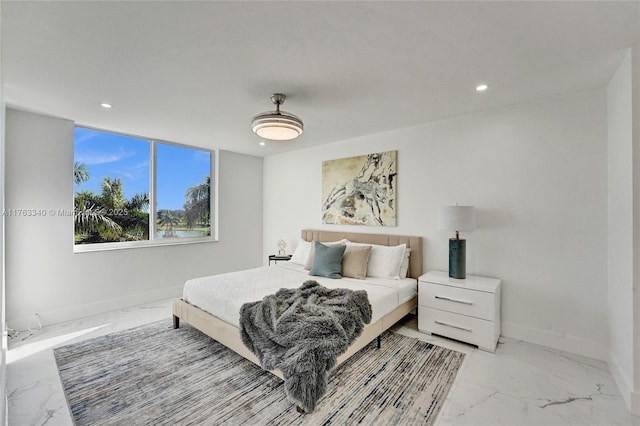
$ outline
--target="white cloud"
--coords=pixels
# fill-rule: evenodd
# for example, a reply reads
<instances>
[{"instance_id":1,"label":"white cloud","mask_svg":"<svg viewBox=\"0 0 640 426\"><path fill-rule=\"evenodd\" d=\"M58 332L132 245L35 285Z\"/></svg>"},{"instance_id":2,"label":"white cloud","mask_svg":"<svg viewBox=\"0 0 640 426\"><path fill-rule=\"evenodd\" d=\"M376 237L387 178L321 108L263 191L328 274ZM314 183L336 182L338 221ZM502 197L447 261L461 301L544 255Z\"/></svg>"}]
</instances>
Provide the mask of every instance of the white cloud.
<instances>
[{"instance_id":1,"label":"white cloud","mask_svg":"<svg viewBox=\"0 0 640 426\"><path fill-rule=\"evenodd\" d=\"M117 152L95 152L89 151L82 153L77 153L76 151L75 161L89 165L103 164L115 162L128 158L136 154L135 152L127 151L121 147Z\"/></svg>"},{"instance_id":2,"label":"white cloud","mask_svg":"<svg viewBox=\"0 0 640 426\"><path fill-rule=\"evenodd\" d=\"M149 165L149 161L144 161L131 166L124 169L117 169L111 170L111 175L123 177L133 181L137 180L142 177L148 178Z\"/></svg>"},{"instance_id":3,"label":"white cloud","mask_svg":"<svg viewBox=\"0 0 640 426\"><path fill-rule=\"evenodd\" d=\"M194 149L193 159L194 161L203 162L209 162L211 158L211 153L208 151L196 150Z\"/></svg>"}]
</instances>

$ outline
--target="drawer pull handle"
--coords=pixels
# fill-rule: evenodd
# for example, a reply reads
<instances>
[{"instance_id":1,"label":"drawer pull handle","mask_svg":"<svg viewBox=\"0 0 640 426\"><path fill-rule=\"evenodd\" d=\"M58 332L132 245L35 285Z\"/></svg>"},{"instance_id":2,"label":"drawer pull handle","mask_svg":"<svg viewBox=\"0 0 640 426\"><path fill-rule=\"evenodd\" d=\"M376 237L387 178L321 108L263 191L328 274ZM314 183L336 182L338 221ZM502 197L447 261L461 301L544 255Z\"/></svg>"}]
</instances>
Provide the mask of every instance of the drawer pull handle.
<instances>
[{"instance_id":1,"label":"drawer pull handle","mask_svg":"<svg viewBox=\"0 0 640 426\"><path fill-rule=\"evenodd\" d=\"M474 303L472 302L463 300L455 299L447 297L435 295L435 298L438 299L455 302L458 303L469 305L473 305Z\"/></svg>"},{"instance_id":2,"label":"drawer pull handle","mask_svg":"<svg viewBox=\"0 0 640 426\"><path fill-rule=\"evenodd\" d=\"M434 322L437 324L446 326L461 330L468 332L472 332L472 329L470 329L459 326L454 325L436 320Z\"/></svg>"}]
</instances>

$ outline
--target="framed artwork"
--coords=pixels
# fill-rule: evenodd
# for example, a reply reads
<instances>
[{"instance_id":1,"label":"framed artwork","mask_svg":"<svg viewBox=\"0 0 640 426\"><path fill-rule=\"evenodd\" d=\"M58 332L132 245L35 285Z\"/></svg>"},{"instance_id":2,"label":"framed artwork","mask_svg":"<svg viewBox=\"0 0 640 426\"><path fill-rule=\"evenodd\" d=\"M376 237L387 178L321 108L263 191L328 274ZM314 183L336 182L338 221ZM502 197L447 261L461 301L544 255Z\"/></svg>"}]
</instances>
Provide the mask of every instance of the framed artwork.
<instances>
[{"instance_id":1,"label":"framed artwork","mask_svg":"<svg viewBox=\"0 0 640 426\"><path fill-rule=\"evenodd\" d=\"M396 226L396 209L397 201L396 197L397 179L397 150L333 160L329 160L322 163L322 222L326 224L338 224L388 226Z\"/></svg>"}]
</instances>

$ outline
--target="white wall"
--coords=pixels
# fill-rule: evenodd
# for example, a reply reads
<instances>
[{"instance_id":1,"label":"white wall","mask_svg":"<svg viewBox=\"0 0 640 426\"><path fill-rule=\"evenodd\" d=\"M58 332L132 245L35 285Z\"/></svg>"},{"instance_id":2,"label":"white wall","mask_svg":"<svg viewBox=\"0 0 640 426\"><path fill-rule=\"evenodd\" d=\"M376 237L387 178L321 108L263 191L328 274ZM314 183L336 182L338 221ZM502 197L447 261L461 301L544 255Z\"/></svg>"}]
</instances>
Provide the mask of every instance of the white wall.
<instances>
[{"instance_id":1,"label":"white wall","mask_svg":"<svg viewBox=\"0 0 640 426\"><path fill-rule=\"evenodd\" d=\"M453 203L469 204L477 206L478 230L467 235L467 273L497 277L503 279L502 334L602 359L606 358L606 298L607 196L606 95L604 90L594 90L456 118L425 125L387 132L265 158L264 165L264 255L274 252L278 238L288 239L292 251L302 228L309 228L420 235L425 238L424 270L448 270L448 234L435 229L437 207ZM387 150L398 150L398 226L390 228L321 225L321 161Z\"/></svg>"},{"instance_id":2,"label":"white wall","mask_svg":"<svg viewBox=\"0 0 640 426\"><path fill-rule=\"evenodd\" d=\"M4 255L5 251L4 247L5 243L4 234L4 218L0 216L0 425L6 425L8 421L7 414L8 407L6 390L7 376L6 362L7 344L5 301L5 274ZM0 211L4 211L4 174L5 152L5 106L2 73L2 51L0 42ZM0 29L2 19L0 10Z\"/></svg>"},{"instance_id":3,"label":"white wall","mask_svg":"<svg viewBox=\"0 0 640 426\"><path fill-rule=\"evenodd\" d=\"M608 155L608 318L609 338L608 342L609 354L609 366L628 405L630 405L630 391L633 387L634 368L633 351L633 327L634 235L633 207L634 202L633 179L634 170L632 128L631 54L629 53L607 86Z\"/></svg>"},{"instance_id":4,"label":"white wall","mask_svg":"<svg viewBox=\"0 0 640 426\"><path fill-rule=\"evenodd\" d=\"M634 272L632 300L633 298L633 343L634 381L634 386L631 393L630 411L640 416L640 194L640 150L640 41L631 48L632 102L632 117L634 176L634 206L633 211L634 229Z\"/></svg>"},{"instance_id":5,"label":"white wall","mask_svg":"<svg viewBox=\"0 0 640 426\"><path fill-rule=\"evenodd\" d=\"M39 313L44 323L53 323L131 305L180 295L185 279L262 265L262 158L221 151L220 156L219 187L220 197L220 230L218 242L83 253L73 253L73 217L6 217L6 306L8 323L11 328L24 329ZM71 176L73 164L73 121L7 109L6 159L6 208L45 209L73 209L73 186Z\"/></svg>"}]
</instances>

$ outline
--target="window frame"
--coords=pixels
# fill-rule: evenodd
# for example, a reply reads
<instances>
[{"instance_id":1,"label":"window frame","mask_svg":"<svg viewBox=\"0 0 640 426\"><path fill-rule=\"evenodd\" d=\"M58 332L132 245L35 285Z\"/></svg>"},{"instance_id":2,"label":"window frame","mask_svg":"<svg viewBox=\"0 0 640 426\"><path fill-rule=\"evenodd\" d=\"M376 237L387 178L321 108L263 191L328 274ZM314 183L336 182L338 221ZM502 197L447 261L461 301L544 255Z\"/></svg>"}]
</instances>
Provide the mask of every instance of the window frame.
<instances>
[{"instance_id":1,"label":"window frame","mask_svg":"<svg viewBox=\"0 0 640 426\"><path fill-rule=\"evenodd\" d=\"M146 140L150 142L149 159L149 239L140 241L107 242L101 243L78 244L72 239L73 253L79 253L101 251L107 251L137 248L207 243L219 241L219 214L218 210L219 204L218 196L219 192L218 180L219 176L219 149L203 148L159 139L102 129L94 127L75 124L73 128L80 128ZM210 160L210 169L211 191L209 203L211 235L199 237L187 237L156 239L157 225L157 216L156 193L157 188L156 147L158 143L209 152ZM72 194L72 211L74 206L75 196L75 187ZM74 162L75 160L75 137L74 139ZM73 227L75 232L75 223Z\"/></svg>"}]
</instances>

